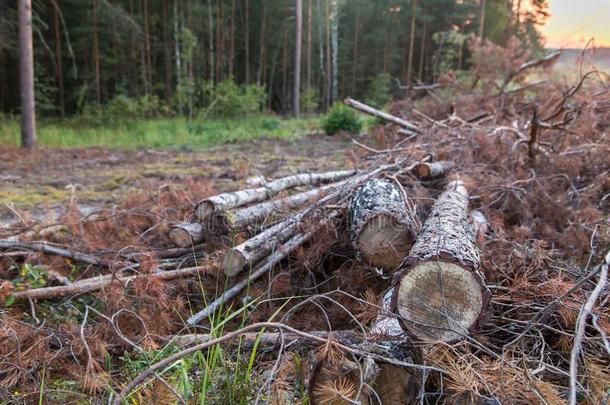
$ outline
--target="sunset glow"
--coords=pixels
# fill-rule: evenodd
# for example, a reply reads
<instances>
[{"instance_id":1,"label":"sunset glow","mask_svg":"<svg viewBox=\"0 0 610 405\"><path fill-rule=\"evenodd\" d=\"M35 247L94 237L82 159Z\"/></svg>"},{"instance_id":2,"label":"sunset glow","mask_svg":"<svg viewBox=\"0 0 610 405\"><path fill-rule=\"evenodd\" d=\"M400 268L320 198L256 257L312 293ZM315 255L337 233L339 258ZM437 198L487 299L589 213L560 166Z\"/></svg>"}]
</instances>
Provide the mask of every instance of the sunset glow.
<instances>
[{"instance_id":1,"label":"sunset glow","mask_svg":"<svg viewBox=\"0 0 610 405\"><path fill-rule=\"evenodd\" d=\"M610 19L610 0L550 0L550 10L551 16L541 30L542 34L546 39L546 46L552 48L582 48L590 38L594 38L595 45L599 47L610 47L610 28L608 27Z\"/></svg>"}]
</instances>

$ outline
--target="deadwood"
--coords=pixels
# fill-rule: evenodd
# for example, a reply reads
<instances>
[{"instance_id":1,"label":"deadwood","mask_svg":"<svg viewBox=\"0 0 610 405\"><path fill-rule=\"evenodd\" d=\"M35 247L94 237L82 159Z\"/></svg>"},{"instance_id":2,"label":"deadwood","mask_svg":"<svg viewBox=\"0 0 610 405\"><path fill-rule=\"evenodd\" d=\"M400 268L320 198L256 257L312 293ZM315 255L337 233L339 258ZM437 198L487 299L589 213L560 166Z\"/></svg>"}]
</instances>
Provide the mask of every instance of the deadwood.
<instances>
[{"instance_id":1,"label":"deadwood","mask_svg":"<svg viewBox=\"0 0 610 405\"><path fill-rule=\"evenodd\" d=\"M102 267L111 267L115 265L120 265L125 263L105 260L89 254L50 244L46 242L33 242L27 243L25 242L9 241L4 240L0 242L0 249L16 249L40 252L42 253L64 257L80 262L92 265L96 265Z\"/></svg>"},{"instance_id":2,"label":"deadwood","mask_svg":"<svg viewBox=\"0 0 610 405\"><path fill-rule=\"evenodd\" d=\"M479 270L479 253L474 241L474 230L468 216L468 193L462 182L458 180L450 183L435 203L410 253L401 266L401 270L394 279L395 289L393 302L403 328L407 333L421 340L442 341L453 341L463 339L476 324L484 310L489 294Z\"/></svg>"},{"instance_id":3,"label":"deadwood","mask_svg":"<svg viewBox=\"0 0 610 405\"><path fill-rule=\"evenodd\" d=\"M432 179L444 176L452 169L456 166L452 161L438 161L436 162L421 162L415 165L413 170L413 174L419 179L424 180Z\"/></svg>"},{"instance_id":4,"label":"deadwood","mask_svg":"<svg viewBox=\"0 0 610 405\"><path fill-rule=\"evenodd\" d=\"M376 109L365 104L350 98L348 98L343 101L346 105L357 110L375 117L382 119L400 126L408 130L418 133L420 130L418 126L412 123L400 118L385 112Z\"/></svg>"},{"instance_id":5,"label":"deadwood","mask_svg":"<svg viewBox=\"0 0 610 405\"><path fill-rule=\"evenodd\" d=\"M407 254L415 238L419 227L415 205L410 201L406 201L398 186L388 181L373 178L357 190L352 199L349 207L350 227L350 234L352 242L362 260L369 265L389 270L395 269Z\"/></svg>"},{"instance_id":6,"label":"deadwood","mask_svg":"<svg viewBox=\"0 0 610 405\"><path fill-rule=\"evenodd\" d=\"M204 234L202 225L198 223L190 223L180 223L172 226L168 234L169 239L177 246L183 248L188 248L200 243L204 240Z\"/></svg>"},{"instance_id":7,"label":"deadwood","mask_svg":"<svg viewBox=\"0 0 610 405\"><path fill-rule=\"evenodd\" d=\"M222 215L223 228L227 230L235 230L243 228L249 225L262 225L272 214L280 211L297 207L317 200L329 191L333 190L345 182L340 182L316 188L278 199L253 205L249 207L228 211Z\"/></svg>"},{"instance_id":8,"label":"deadwood","mask_svg":"<svg viewBox=\"0 0 610 405\"><path fill-rule=\"evenodd\" d=\"M350 176L356 174L356 170L343 170L341 171L335 171L319 173L302 173L281 178L270 182L261 187L241 190L233 192L224 193L210 197L198 203L195 210L196 216L201 223L213 215L221 213L232 208L243 206L248 204L266 200L284 190L296 187L328 182L335 182Z\"/></svg>"}]
</instances>

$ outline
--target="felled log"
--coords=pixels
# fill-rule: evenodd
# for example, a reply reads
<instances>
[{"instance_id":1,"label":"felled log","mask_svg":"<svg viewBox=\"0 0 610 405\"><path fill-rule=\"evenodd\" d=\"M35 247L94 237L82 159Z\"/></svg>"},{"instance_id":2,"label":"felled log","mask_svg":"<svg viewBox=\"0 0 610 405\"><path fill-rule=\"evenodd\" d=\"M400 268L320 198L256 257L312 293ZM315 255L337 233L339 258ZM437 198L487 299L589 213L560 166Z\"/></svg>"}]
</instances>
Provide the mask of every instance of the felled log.
<instances>
[{"instance_id":1,"label":"felled log","mask_svg":"<svg viewBox=\"0 0 610 405\"><path fill-rule=\"evenodd\" d=\"M450 161L438 161L436 162L420 162L414 166L413 173L418 179L423 180L438 178L439 177L444 176L456 165Z\"/></svg>"},{"instance_id":2,"label":"felled log","mask_svg":"<svg viewBox=\"0 0 610 405\"><path fill-rule=\"evenodd\" d=\"M441 341L453 341L463 339L480 320L489 297L489 292L484 284L482 276L479 271L479 253L474 241L474 231L468 217L468 192L460 180L450 183L435 203L415 243L394 279L395 290L393 300L394 308L399 316L401 326L408 334L420 340Z\"/></svg>"},{"instance_id":3,"label":"felled log","mask_svg":"<svg viewBox=\"0 0 610 405\"><path fill-rule=\"evenodd\" d=\"M416 132L420 131L419 127L412 123L400 118L382 111L376 109L365 104L350 98L344 100L345 104L350 107L362 112L398 125L411 131Z\"/></svg>"},{"instance_id":4,"label":"felled log","mask_svg":"<svg viewBox=\"0 0 610 405\"><path fill-rule=\"evenodd\" d=\"M281 178L267 183L263 187L254 188L219 194L203 200L197 204L195 211L196 217L202 222L209 218L211 215L220 213L229 209L257 202L263 201L282 191L290 188L327 182L335 182L355 174L356 170L344 170L319 173L302 173Z\"/></svg>"},{"instance_id":5,"label":"felled log","mask_svg":"<svg viewBox=\"0 0 610 405\"><path fill-rule=\"evenodd\" d=\"M286 197L257 204L248 207L225 212L222 216L222 227L228 230L234 230L246 227L246 226L261 223L275 212L282 211L280 210L294 208L315 200L322 196L327 192L334 189L344 183L339 182L316 188Z\"/></svg>"},{"instance_id":6,"label":"felled log","mask_svg":"<svg viewBox=\"0 0 610 405\"><path fill-rule=\"evenodd\" d=\"M202 225L198 223L190 223L186 222L173 225L170 229L168 236L177 247L188 248L200 243L204 240L204 234Z\"/></svg>"},{"instance_id":7,"label":"felled log","mask_svg":"<svg viewBox=\"0 0 610 405\"><path fill-rule=\"evenodd\" d=\"M386 180L374 179L367 182L356 191L350 203L349 210L351 240L361 259L369 265L389 270L395 269L407 254L416 236L419 226L416 216L415 205L405 200L397 186Z\"/></svg>"},{"instance_id":8,"label":"felled log","mask_svg":"<svg viewBox=\"0 0 610 405\"><path fill-rule=\"evenodd\" d=\"M249 285L268 272L277 264L310 239L338 213L336 212L329 214L329 219L324 220L306 232L297 234L280 246L262 262L251 271L248 276L234 285L213 301L207 305L204 309L193 315L186 322L188 326L194 326L210 315L223 304L236 296Z\"/></svg>"}]
</instances>

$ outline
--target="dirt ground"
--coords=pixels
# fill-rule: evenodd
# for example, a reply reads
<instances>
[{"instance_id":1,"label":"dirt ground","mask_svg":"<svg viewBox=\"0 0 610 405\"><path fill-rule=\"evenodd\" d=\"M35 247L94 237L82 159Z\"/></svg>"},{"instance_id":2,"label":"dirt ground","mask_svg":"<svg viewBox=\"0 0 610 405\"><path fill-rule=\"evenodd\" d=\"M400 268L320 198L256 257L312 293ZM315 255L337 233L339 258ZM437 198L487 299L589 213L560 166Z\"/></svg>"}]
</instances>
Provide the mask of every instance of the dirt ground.
<instances>
[{"instance_id":1,"label":"dirt ground","mask_svg":"<svg viewBox=\"0 0 610 405\"><path fill-rule=\"evenodd\" d=\"M109 208L134 191L166 185L179 186L193 180L211 180L218 191L230 190L249 177L260 176L271 178L294 172L313 169L322 171L340 168L346 166L348 152L351 147L351 135L328 136L319 133L295 140L261 139L241 142L205 150L190 151L176 150L111 150L98 148L80 149L41 149L27 153L11 148L0 148L0 225L4 226L24 217L52 223L61 211L72 200L84 215L102 208Z\"/></svg>"}]
</instances>

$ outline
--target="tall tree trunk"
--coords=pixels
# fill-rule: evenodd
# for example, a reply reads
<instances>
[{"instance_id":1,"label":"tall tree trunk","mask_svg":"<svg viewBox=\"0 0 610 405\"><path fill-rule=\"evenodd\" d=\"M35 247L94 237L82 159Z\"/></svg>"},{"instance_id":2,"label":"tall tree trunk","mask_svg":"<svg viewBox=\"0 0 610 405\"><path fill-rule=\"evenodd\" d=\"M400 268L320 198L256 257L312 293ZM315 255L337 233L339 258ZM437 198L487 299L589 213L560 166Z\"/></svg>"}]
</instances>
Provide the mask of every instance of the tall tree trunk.
<instances>
[{"instance_id":1,"label":"tall tree trunk","mask_svg":"<svg viewBox=\"0 0 610 405\"><path fill-rule=\"evenodd\" d=\"M168 0L163 0L162 7L162 27L164 47L164 61L165 79L164 94L166 102L170 100L172 92L172 61L170 35L170 30L168 26L169 22L169 7Z\"/></svg>"},{"instance_id":2,"label":"tall tree trunk","mask_svg":"<svg viewBox=\"0 0 610 405\"><path fill-rule=\"evenodd\" d=\"M266 0L263 4L261 27L260 35L259 50L259 63L258 67L256 83L260 85L262 82L262 77L265 70L265 59L266 55L265 40L266 35L267 13L267 4Z\"/></svg>"},{"instance_id":3,"label":"tall tree trunk","mask_svg":"<svg viewBox=\"0 0 610 405\"><path fill-rule=\"evenodd\" d=\"M338 52L339 48L338 39L338 11L337 0L331 0L331 31L332 53L332 69L331 92L331 103L338 99Z\"/></svg>"},{"instance_id":4,"label":"tall tree trunk","mask_svg":"<svg viewBox=\"0 0 610 405\"><path fill-rule=\"evenodd\" d=\"M283 36L282 57L282 73L283 77L282 86L282 93L281 97L282 105L282 109L285 110L287 109L288 90L288 27L285 27Z\"/></svg>"},{"instance_id":5,"label":"tall tree trunk","mask_svg":"<svg viewBox=\"0 0 610 405\"><path fill-rule=\"evenodd\" d=\"M422 31L422 35L420 47L419 63L418 74L418 80L421 82L425 81L424 80L423 69L424 71L425 48L426 44L426 38L427 32L426 34L427 27L426 22L424 19Z\"/></svg>"},{"instance_id":6,"label":"tall tree trunk","mask_svg":"<svg viewBox=\"0 0 610 405\"><path fill-rule=\"evenodd\" d=\"M325 84L324 88L325 102L325 110L329 109L331 101L331 35L330 20L331 16L330 7L330 2L333 0L326 0L325 9L326 46L325 53Z\"/></svg>"},{"instance_id":7,"label":"tall tree trunk","mask_svg":"<svg viewBox=\"0 0 610 405\"><path fill-rule=\"evenodd\" d=\"M307 58L306 65L306 86L308 90L311 86L311 65L312 43L312 0L308 0L307 28L307 39L306 60Z\"/></svg>"},{"instance_id":8,"label":"tall tree trunk","mask_svg":"<svg viewBox=\"0 0 610 405\"><path fill-rule=\"evenodd\" d=\"M151 55L150 32L149 17L148 0L143 0L143 8L145 37L144 46L145 44L144 54L145 72L146 88L148 89L147 93L152 92L152 62Z\"/></svg>"},{"instance_id":9,"label":"tall tree trunk","mask_svg":"<svg viewBox=\"0 0 610 405\"><path fill-rule=\"evenodd\" d=\"M212 83L215 83L215 75L214 68L215 70L214 36L213 18L212 11L212 0L208 0L208 19L209 53L209 69L210 79Z\"/></svg>"},{"instance_id":10,"label":"tall tree trunk","mask_svg":"<svg viewBox=\"0 0 610 405\"><path fill-rule=\"evenodd\" d=\"M180 38L179 17L178 5L179 0L174 0L173 10L174 20L174 44L176 80L177 89L181 87L181 77L182 73L181 64Z\"/></svg>"},{"instance_id":11,"label":"tall tree trunk","mask_svg":"<svg viewBox=\"0 0 610 405\"><path fill-rule=\"evenodd\" d=\"M409 51L407 67L406 84L407 86L411 86L412 78L413 56L414 51L415 35L416 13L417 4L417 0L411 0L412 5L411 14L410 38L409 47Z\"/></svg>"},{"instance_id":12,"label":"tall tree trunk","mask_svg":"<svg viewBox=\"0 0 610 405\"><path fill-rule=\"evenodd\" d=\"M65 99L64 92L63 69L62 64L61 41L60 29L59 12L59 0L54 1L52 0L51 2L53 10L53 26L55 46L55 57L56 79L58 90L58 97L60 112L62 119L65 118Z\"/></svg>"},{"instance_id":13,"label":"tall tree trunk","mask_svg":"<svg viewBox=\"0 0 610 405\"><path fill-rule=\"evenodd\" d=\"M234 74L235 52L235 25L236 5L236 1L232 0L231 7L231 19L229 43L229 58L228 65L229 63L228 69L229 77L233 78Z\"/></svg>"},{"instance_id":14,"label":"tall tree trunk","mask_svg":"<svg viewBox=\"0 0 610 405\"><path fill-rule=\"evenodd\" d=\"M244 33L244 42L245 64L245 83L248 84L250 83L250 31L249 0L245 0L244 9L245 18Z\"/></svg>"},{"instance_id":15,"label":"tall tree trunk","mask_svg":"<svg viewBox=\"0 0 610 405\"><path fill-rule=\"evenodd\" d=\"M300 114L300 95L301 73L301 56L302 34L302 0L296 0L295 3L296 10L295 11L296 24L295 31L295 45L294 68L293 93L293 113L296 118L299 118Z\"/></svg>"},{"instance_id":16,"label":"tall tree trunk","mask_svg":"<svg viewBox=\"0 0 610 405\"><path fill-rule=\"evenodd\" d=\"M32 17L31 0L18 0L19 41L20 83L21 113L21 147L25 149L33 149L36 145L36 132L35 109L34 84L34 68L33 53L32 30Z\"/></svg>"},{"instance_id":17,"label":"tall tree trunk","mask_svg":"<svg viewBox=\"0 0 610 405\"><path fill-rule=\"evenodd\" d=\"M480 6L479 27L478 37L482 40L484 36L485 22L486 2L486 0L479 0L480 2Z\"/></svg>"},{"instance_id":18,"label":"tall tree trunk","mask_svg":"<svg viewBox=\"0 0 610 405\"><path fill-rule=\"evenodd\" d=\"M356 97L355 93L356 89L356 82L358 70L357 68L358 62L359 31L360 29L360 3L357 1L355 5L356 9L355 24L354 35L352 69L351 97Z\"/></svg>"},{"instance_id":19,"label":"tall tree trunk","mask_svg":"<svg viewBox=\"0 0 610 405\"><path fill-rule=\"evenodd\" d=\"M100 67L99 44L99 38L98 15L98 6L99 8L98 0L93 0L93 39L93 57L94 67L95 87L96 101L98 105L101 104L101 86Z\"/></svg>"}]
</instances>

